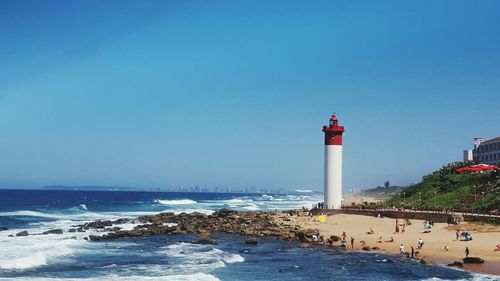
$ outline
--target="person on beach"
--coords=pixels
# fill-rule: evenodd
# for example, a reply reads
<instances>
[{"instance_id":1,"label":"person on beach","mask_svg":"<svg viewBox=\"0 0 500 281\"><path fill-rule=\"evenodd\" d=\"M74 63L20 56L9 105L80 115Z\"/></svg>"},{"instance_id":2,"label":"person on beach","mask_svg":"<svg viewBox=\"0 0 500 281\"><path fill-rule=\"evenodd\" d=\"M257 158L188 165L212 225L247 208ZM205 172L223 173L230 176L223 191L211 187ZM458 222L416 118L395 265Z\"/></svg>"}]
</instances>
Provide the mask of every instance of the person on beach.
<instances>
[{"instance_id":1,"label":"person on beach","mask_svg":"<svg viewBox=\"0 0 500 281\"><path fill-rule=\"evenodd\" d=\"M420 238L419 238L417 246L418 249L422 249L424 243L422 239Z\"/></svg>"},{"instance_id":2,"label":"person on beach","mask_svg":"<svg viewBox=\"0 0 500 281\"><path fill-rule=\"evenodd\" d=\"M351 249L354 249L354 239L355 238L351 237Z\"/></svg>"},{"instance_id":3,"label":"person on beach","mask_svg":"<svg viewBox=\"0 0 500 281\"><path fill-rule=\"evenodd\" d=\"M465 251L466 259L469 255L469 249L470 248L466 247Z\"/></svg>"},{"instance_id":4,"label":"person on beach","mask_svg":"<svg viewBox=\"0 0 500 281\"><path fill-rule=\"evenodd\" d=\"M346 236L347 236L345 231L343 231L342 236L342 240L346 240Z\"/></svg>"},{"instance_id":5,"label":"person on beach","mask_svg":"<svg viewBox=\"0 0 500 281\"><path fill-rule=\"evenodd\" d=\"M414 248L415 247L411 246L411 257L413 260L414 256Z\"/></svg>"},{"instance_id":6,"label":"person on beach","mask_svg":"<svg viewBox=\"0 0 500 281\"><path fill-rule=\"evenodd\" d=\"M405 255L405 251L404 246L402 243L400 246L400 253L401 255Z\"/></svg>"},{"instance_id":7,"label":"person on beach","mask_svg":"<svg viewBox=\"0 0 500 281\"><path fill-rule=\"evenodd\" d=\"M460 238L460 232L458 229L456 232L456 240L458 241Z\"/></svg>"}]
</instances>

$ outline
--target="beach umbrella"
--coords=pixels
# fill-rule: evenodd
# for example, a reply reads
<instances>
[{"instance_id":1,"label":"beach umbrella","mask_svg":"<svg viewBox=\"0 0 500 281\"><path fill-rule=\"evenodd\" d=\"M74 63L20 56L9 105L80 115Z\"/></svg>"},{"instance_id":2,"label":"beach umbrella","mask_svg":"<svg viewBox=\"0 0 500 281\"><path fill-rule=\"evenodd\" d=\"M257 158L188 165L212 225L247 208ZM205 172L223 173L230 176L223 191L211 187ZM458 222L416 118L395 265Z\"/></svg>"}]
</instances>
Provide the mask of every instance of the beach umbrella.
<instances>
[{"instance_id":1,"label":"beach umbrella","mask_svg":"<svg viewBox=\"0 0 500 281\"><path fill-rule=\"evenodd\" d=\"M326 216L324 215L319 215L318 217L317 215L316 221L320 222L321 223L325 223L326 221Z\"/></svg>"},{"instance_id":2,"label":"beach umbrella","mask_svg":"<svg viewBox=\"0 0 500 281\"><path fill-rule=\"evenodd\" d=\"M462 173L465 172L472 172L489 171L500 170L500 168L499 167L495 165L481 164L476 164L478 165L473 165L468 167L464 167L456 169L456 172Z\"/></svg>"}]
</instances>

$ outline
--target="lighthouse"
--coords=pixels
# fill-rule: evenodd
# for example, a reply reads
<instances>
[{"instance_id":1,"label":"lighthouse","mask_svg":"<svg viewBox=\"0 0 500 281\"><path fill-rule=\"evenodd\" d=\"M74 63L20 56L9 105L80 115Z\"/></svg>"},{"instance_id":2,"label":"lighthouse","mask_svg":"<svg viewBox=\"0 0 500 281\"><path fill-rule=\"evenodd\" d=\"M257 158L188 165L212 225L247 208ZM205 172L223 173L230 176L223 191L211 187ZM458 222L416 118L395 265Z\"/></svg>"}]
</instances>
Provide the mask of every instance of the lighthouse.
<instances>
[{"instance_id":1,"label":"lighthouse","mask_svg":"<svg viewBox=\"0 0 500 281\"><path fill-rule=\"evenodd\" d=\"M324 207L330 209L341 209L342 193L342 135L344 131L344 127L338 124L338 119L334 113L330 118L328 126L323 126L323 130L325 137L324 171Z\"/></svg>"}]
</instances>

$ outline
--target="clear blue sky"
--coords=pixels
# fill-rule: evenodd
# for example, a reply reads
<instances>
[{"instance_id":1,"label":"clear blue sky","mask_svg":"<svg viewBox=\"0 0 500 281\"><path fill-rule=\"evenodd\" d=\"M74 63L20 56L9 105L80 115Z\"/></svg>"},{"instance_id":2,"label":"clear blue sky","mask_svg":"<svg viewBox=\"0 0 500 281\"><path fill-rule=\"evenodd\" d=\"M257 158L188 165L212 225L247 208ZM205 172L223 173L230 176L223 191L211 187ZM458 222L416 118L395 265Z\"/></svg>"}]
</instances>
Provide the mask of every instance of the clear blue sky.
<instances>
[{"instance_id":1,"label":"clear blue sky","mask_svg":"<svg viewBox=\"0 0 500 281\"><path fill-rule=\"evenodd\" d=\"M321 190L323 185L323 137L321 129L333 111L346 128L344 140L344 188L359 188L380 185L386 180L402 185L418 181L421 176L450 161L461 160L462 150L471 146L474 136L495 137L500 135L500 1L237 1L87 1L0 1L0 187L34 187L53 184L76 185L109 185L159 187L199 185L220 185L293 188L308 187Z\"/></svg>"}]
</instances>

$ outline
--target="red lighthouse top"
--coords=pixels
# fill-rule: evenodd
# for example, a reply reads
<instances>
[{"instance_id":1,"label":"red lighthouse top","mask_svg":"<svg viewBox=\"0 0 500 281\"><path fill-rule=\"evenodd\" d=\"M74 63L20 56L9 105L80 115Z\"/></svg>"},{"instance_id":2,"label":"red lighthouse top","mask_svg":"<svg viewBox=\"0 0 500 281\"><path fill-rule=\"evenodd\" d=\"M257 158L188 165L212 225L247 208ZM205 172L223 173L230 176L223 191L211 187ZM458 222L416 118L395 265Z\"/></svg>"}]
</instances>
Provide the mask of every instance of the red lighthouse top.
<instances>
[{"instance_id":1,"label":"red lighthouse top","mask_svg":"<svg viewBox=\"0 0 500 281\"><path fill-rule=\"evenodd\" d=\"M344 127L339 125L338 123L338 119L334 113L330 118L329 122L329 126L323 126L323 130L322 130L325 134L325 145L342 145L342 135L344 131Z\"/></svg>"}]
</instances>

